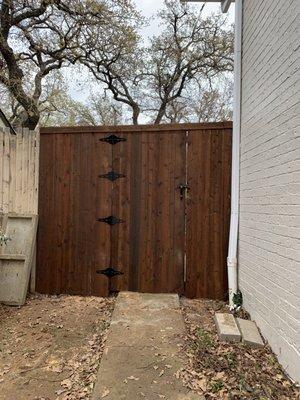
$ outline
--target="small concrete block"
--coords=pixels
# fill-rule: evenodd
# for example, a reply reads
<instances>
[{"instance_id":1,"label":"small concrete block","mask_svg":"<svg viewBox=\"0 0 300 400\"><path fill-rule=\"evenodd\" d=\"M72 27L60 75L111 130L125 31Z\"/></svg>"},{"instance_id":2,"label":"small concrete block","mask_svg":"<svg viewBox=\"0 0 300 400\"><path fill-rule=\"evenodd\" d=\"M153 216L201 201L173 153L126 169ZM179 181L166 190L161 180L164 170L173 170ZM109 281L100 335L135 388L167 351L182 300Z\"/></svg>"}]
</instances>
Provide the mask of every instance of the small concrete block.
<instances>
[{"instance_id":1,"label":"small concrete block","mask_svg":"<svg viewBox=\"0 0 300 400\"><path fill-rule=\"evenodd\" d=\"M238 326L242 335L242 338L243 342L251 346L252 347L263 347L264 343L257 327L255 323L255 322L238 318L237 319Z\"/></svg>"},{"instance_id":2,"label":"small concrete block","mask_svg":"<svg viewBox=\"0 0 300 400\"><path fill-rule=\"evenodd\" d=\"M232 314L222 313L216 313L215 316L215 320L218 333L219 337L221 341L237 342L241 341L241 334L239 330L234 317Z\"/></svg>"}]
</instances>

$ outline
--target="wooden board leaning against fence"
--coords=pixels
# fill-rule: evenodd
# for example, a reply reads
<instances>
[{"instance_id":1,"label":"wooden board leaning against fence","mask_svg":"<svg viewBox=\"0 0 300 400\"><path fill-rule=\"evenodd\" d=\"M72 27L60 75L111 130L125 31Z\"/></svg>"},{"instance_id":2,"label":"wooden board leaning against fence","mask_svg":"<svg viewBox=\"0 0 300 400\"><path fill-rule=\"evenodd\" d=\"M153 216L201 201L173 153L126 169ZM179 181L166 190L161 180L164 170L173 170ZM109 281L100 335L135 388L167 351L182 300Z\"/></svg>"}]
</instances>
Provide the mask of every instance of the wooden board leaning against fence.
<instances>
[{"instance_id":1,"label":"wooden board leaning against fence","mask_svg":"<svg viewBox=\"0 0 300 400\"><path fill-rule=\"evenodd\" d=\"M30 276L34 264L34 258L38 215L26 214L5 214L3 222L5 234L7 239L0 249L0 302L12 305L22 305L25 303Z\"/></svg>"},{"instance_id":2,"label":"wooden board leaning against fence","mask_svg":"<svg viewBox=\"0 0 300 400\"><path fill-rule=\"evenodd\" d=\"M0 228L5 229L4 223L7 218L8 214L12 214L19 215L24 222L29 214L33 218L37 215L38 205L39 164L39 130L31 131L27 129L21 129L14 134L9 128L0 128ZM34 289L35 281L35 254L30 261L31 275L31 288ZM35 249L35 235L34 233L33 243L29 244ZM3 247L0 252L5 257L5 250ZM24 254L30 253L29 249L24 249ZM5 263L2 259L1 264L3 268ZM22 303L23 300L14 303Z\"/></svg>"}]
</instances>

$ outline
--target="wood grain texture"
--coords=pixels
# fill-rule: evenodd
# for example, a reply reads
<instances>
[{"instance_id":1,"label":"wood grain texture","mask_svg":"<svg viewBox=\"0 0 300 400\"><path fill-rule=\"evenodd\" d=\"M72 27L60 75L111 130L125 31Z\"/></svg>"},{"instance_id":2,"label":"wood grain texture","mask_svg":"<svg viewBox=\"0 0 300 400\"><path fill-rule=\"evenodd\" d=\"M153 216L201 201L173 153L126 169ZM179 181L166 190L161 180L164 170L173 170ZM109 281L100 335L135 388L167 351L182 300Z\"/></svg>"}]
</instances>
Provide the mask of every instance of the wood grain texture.
<instances>
[{"instance_id":1,"label":"wood grain texture","mask_svg":"<svg viewBox=\"0 0 300 400\"><path fill-rule=\"evenodd\" d=\"M11 134L10 129L0 129L0 214L13 213L30 213L37 214L38 192L37 188L38 186L39 168L39 131L30 131L27 129L19 130L16 135Z\"/></svg>"},{"instance_id":2,"label":"wood grain texture","mask_svg":"<svg viewBox=\"0 0 300 400\"><path fill-rule=\"evenodd\" d=\"M229 227L230 201L231 124L187 124L174 125L127 127L123 130L118 127L77 128L72 133L70 128L46 129L41 131L40 192L39 209L40 219L37 254L37 290L44 293L66 293L107 296L109 289L117 291L124 290L147 292L174 292L193 297L223 298L226 292L226 257ZM124 273L111 279L110 288L108 279L96 271L110 267ZM99 140L111 134L115 134L127 140L113 145ZM187 198L180 199L179 185L185 183L187 177L191 189ZM112 182L99 176L112 171L126 175ZM122 222L112 226L96 220L110 216L118 217ZM184 263L185 253L187 258L186 273L186 283L184 279Z\"/></svg>"},{"instance_id":3,"label":"wood grain texture","mask_svg":"<svg viewBox=\"0 0 300 400\"><path fill-rule=\"evenodd\" d=\"M188 147L188 180L191 188L187 202L187 272L186 293L187 297L201 297L222 299L226 297L227 287L227 269L226 265L229 231L230 209L231 150L231 129L215 131L207 130L189 132Z\"/></svg>"},{"instance_id":4,"label":"wood grain texture","mask_svg":"<svg viewBox=\"0 0 300 400\"><path fill-rule=\"evenodd\" d=\"M138 133L134 132L121 135L128 140L113 147L113 165L116 170L126 173L126 177L118 180L113 184L112 201L114 215L125 221L111 228L112 236L112 250L111 257L113 266L125 274L114 278L113 287L117 290L127 290L145 292L183 292L184 223L184 207L178 204L179 200L177 187L184 178L185 170L184 133L179 131L175 132L166 132L162 134L158 131L156 135L146 133Z\"/></svg>"}]
</instances>

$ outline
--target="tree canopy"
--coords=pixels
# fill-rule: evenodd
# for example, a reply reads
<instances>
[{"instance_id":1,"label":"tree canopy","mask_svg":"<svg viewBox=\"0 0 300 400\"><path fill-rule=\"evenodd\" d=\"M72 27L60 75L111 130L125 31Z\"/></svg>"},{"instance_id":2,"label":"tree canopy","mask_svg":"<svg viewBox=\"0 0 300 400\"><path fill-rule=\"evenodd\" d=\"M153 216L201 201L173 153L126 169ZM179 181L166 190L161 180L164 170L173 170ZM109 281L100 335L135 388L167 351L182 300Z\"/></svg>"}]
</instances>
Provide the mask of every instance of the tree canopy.
<instances>
[{"instance_id":1,"label":"tree canopy","mask_svg":"<svg viewBox=\"0 0 300 400\"><path fill-rule=\"evenodd\" d=\"M157 14L164 29L151 39L149 45L143 45L140 36L132 30L129 35L123 34L124 41L110 40L108 45L101 46L96 32L91 31L91 35L95 41L88 54L82 61L89 69L97 80L106 86L115 100L128 106L131 110L133 123L137 125L140 112L146 112L151 115L152 123L160 123L166 116L166 112L177 99L181 98L191 82L201 78L210 81L216 76L233 70L233 32L226 26L224 17L220 15L204 17L202 7L199 12L192 12L188 5L184 5L174 0L166 0L164 9Z\"/></svg>"},{"instance_id":2,"label":"tree canopy","mask_svg":"<svg viewBox=\"0 0 300 400\"><path fill-rule=\"evenodd\" d=\"M69 0L1 0L0 5L1 9L0 20L0 82L7 90L11 96L18 104L18 111L14 118L14 124L34 128L40 119L41 109L40 100L44 89L43 82L49 74L71 64L76 63L85 53L89 47L87 41L90 37L87 33L93 26L105 31L105 27L121 26L130 22L135 17L135 11L131 4L130 0Z\"/></svg>"},{"instance_id":3,"label":"tree canopy","mask_svg":"<svg viewBox=\"0 0 300 400\"><path fill-rule=\"evenodd\" d=\"M213 118L230 118L230 91L227 84L220 84L233 71L233 32L222 15L205 15L201 6L198 11L176 0L165 0L165 7L157 14L161 25L159 32L147 41L141 36L141 29L146 23L131 0L75 0L71 2L64 0L0 0L1 7L0 28L0 92L5 100L10 119L15 126L21 125L33 129L38 122L63 124L70 123L103 124L130 122L137 125L141 119L154 123L194 120L208 120L209 112ZM72 65L81 65L80 74L85 77L90 73L90 86L98 89L90 97L88 103L70 98L64 76L79 73Z\"/></svg>"}]
</instances>

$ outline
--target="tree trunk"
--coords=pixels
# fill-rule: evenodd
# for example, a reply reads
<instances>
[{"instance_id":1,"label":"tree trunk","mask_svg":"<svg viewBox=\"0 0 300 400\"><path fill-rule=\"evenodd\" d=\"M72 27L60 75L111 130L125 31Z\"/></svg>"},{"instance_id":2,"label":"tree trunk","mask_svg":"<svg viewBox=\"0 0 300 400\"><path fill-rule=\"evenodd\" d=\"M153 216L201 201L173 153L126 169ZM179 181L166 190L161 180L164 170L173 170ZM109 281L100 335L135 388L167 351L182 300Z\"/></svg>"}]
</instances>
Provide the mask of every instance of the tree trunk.
<instances>
[{"instance_id":1,"label":"tree trunk","mask_svg":"<svg viewBox=\"0 0 300 400\"><path fill-rule=\"evenodd\" d=\"M140 109L138 105L136 105L132 106L133 113L132 116L133 125L138 125L138 120L140 112Z\"/></svg>"},{"instance_id":2,"label":"tree trunk","mask_svg":"<svg viewBox=\"0 0 300 400\"><path fill-rule=\"evenodd\" d=\"M31 115L27 115L29 114L24 110L13 120L12 124L15 129L23 127L24 128L28 128L33 131L36 127L39 121L40 117L40 112L37 110L35 110L35 113Z\"/></svg>"},{"instance_id":3,"label":"tree trunk","mask_svg":"<svg viewBox=\"0 0 300 400\"><path fill-rule=\"evenodd\" d=\"M164 117L166 109L166 105L164 104L162 104L159 109L157 115L155 119L154 124L160 124L163 117Z\"/></svg>"}]
</instances>

